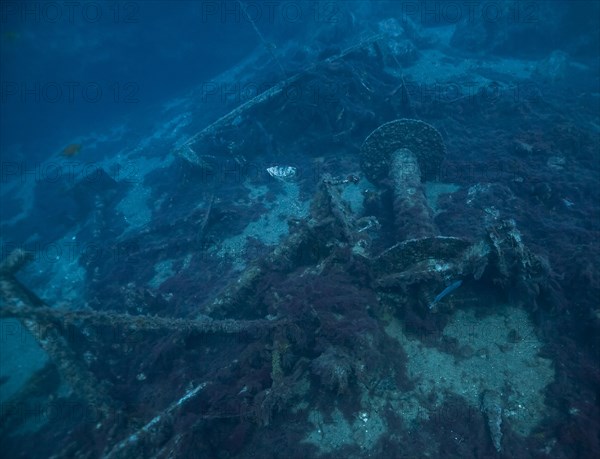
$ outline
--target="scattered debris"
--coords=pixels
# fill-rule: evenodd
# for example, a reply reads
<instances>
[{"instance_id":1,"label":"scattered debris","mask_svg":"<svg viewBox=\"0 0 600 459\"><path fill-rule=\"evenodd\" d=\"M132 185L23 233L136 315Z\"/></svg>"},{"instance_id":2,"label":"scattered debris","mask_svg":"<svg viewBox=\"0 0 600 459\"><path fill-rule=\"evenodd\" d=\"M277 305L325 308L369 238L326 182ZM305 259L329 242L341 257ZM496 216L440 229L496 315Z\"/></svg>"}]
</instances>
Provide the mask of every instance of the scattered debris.
<instances>
[{"instance_id":1,"label":"scattered debris","mask_svg":"<svg viewBox=\"0 0 600 459\"><path fill-rule=\"evenodd\" d=\"M295 167L289 166L273 166L266 169L270 176L283 181L288 181L292 179L296 176L297 171Z\"/></svg>"},{"instance_id":2,"label":"scattered debris","mask_svg":"<svg viewBox=\"0 0 600 459\"><path fill-rule=\"evenodd\" d=\"M502 401L499 393L492 390L488 390L483 393L481 408L487 420L489 432L492 442L497 452L502 452L502 428L501 430L502 422Z\"/></svg>"}]
</instances>

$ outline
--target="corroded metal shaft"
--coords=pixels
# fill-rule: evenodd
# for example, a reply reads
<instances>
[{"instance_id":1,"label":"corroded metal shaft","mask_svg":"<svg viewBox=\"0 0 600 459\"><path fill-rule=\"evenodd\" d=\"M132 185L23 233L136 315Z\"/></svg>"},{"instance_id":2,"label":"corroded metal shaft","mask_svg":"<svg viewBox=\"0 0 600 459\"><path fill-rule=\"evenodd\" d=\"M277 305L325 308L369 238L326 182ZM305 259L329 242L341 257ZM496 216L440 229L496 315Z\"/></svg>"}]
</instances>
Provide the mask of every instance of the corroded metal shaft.
<instances>
[{"instance_id":1,"label":"corroded metal shaft","mask_svg":"<svg viewBox=\"0 0 600 459\"><path fill-rule=\"evenodd\" d=\"M396 230L399 240L417 239L427 237L434 237L438 234L433 221L433 216L426 199L422 182L433 177L445 156L445 147L441 134L432 126L420 120L408 119L400 119L383 124L367 137L361 148L361 166L368 179L375 183L389 183L393 195Z\"/></svg>"},{"instance_id":2,"label":"corroded metal shaft","mask_svg":"<svg viewBox=\"0 0 600 459\"><path fill-rule=\"evenodd\" d=\"M390 161L390 176L394 193L393 202L396 230L402 240L436 236L437 232L433 219L432 213L426 199L425 192L421 178L421 172L417 157L412 151L402 148L391 154Z\"/></svg>"}]
</instances>

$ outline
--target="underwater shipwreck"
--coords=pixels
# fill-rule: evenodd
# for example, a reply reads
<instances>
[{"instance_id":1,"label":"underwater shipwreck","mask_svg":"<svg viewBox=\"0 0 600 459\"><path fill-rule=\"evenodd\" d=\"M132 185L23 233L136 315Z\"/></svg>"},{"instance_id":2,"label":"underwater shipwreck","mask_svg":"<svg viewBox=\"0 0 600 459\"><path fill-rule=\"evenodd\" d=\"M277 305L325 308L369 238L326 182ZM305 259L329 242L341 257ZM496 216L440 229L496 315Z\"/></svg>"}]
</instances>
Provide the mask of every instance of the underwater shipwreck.
<instances>
[{"instance_id":1,"label":"underwater shipwreck","mask_svg":"<svg viewBox=\"0 0 600 459\"><path fill-rule=\"evenodd\" d=\"M417 92L429 77L416 68L427 69L425 32L384 22L377 32L346 47L321 54L315 63L284 75L272 62L259 77L269 85L245 100L229 100L217 117L201 107L191 108L186 134L162 145L157 166L142 179L153 205L145 222L127 227L113 219L133 187L102 169L73 183L72 192L84 197L89 212L76 237L89 249L77 253L75 263L84 274L68 288L51 273L58 263L41 264L32 251L17 246L0 264L0 290L4 340L16 339L37 351L39 365L2 405L0 440L10 457L97 458L271 458L568 457L597 448L597 403L592 396L599 368L574 348L573 333L593 345L600 321L590 307L600 288L596 252L584 209L599 192L592 182L579 179L597 158L598 134L582 127L585 110L561 93L513 95L522 81L484 71L468 84L474 93L448 98L433 92ZM256 61L227 78L243 80Z\"/></svg>"}]
</instances>

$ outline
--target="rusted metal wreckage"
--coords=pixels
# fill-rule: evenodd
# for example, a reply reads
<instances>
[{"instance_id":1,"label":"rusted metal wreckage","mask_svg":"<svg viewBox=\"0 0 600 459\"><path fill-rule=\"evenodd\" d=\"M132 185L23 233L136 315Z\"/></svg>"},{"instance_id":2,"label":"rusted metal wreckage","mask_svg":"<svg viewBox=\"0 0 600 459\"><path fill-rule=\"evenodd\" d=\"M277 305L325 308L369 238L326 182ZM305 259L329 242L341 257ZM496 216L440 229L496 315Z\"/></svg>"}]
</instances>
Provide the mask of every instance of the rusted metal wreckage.
<instances>
[{"instance_id":1,"label":"rusted metal wreckage","mask_svg":"<svg viewBox=\"0 0 600 459\"><path fill-rule=\"evenodd\" d=\"M302 392L299 384L313 362L305 356L284 364L282 357L284 350L308 334L302 327L313 327L312 333L318 333L318 317L290 316L285 306L286 298L279 298L271 315L263 319L245 320L240 312L257 308L264 301L265 279L276 273L281 282L292 275L302 282L302 272L318 273L332 269L343 260L362 266L378 302L395 312L409 304L418 304L428 315L435 295L454 280L465 280L461 291L469 292L483 278L505 290L515 290L524 302L547 285L548 268L543 261L525 247L513 220L490 220L486 235L476 241L439 234L423 191L423 181L434 177L430 174L444 158L445 148L441 135L433 126L415 119L399 119L380 126L367 137L360 150L362 171L372 182L392 190L397 243L379 253L370 253L370 232L365 230L374 220L354 213L341 194L348 181L323 175L313 198L309 217L297 223L289 236L265 257L250 264L238 278L200 308L202 314L195 317L162 317L85 309L63 309L46 304L18 280L18 271L31 260L31 255L19 249L12 253L0 265L1 318L17 318L38 341L62 379L81 400L95 408L94 434L103 440L95 455L106 458L161 457L166 448L175 448L183 434L177 427L176 418L192 406L197 406L202 395L213 383L208 374L205 380L194 378L163 408L141 418L127 411L122 400L116 400L102 374L96 374L83 362L82 351L85 347L100 350L106 345L95 337L93 330L108 327L120 334L139 337L139 342L153 333L193 336L245 336L247 341L262 347L266 356L258 365L270 373L271 385L237 404L238 413L212 406L204 414L204 418L251 417L258 425L266 425ZM306 73L291 78L228 114L178 147L177 154L197 167L207 167L197 149L204 142L219 137L241 115L261 104L274 103L289 82L308 77ZM82 456L85 447L74 442L56 453L56 457ZM342 377L330 385L341 391L347 388L347 381ZM17 404L29 394L26 386L11 401ZM86 339L73 348L73 329ZM2 414L4 424L11 422L11 412L8 408ZM325 63L332 63L357 49L351 49ZM489 417L490 426L498 424L498 419ZM500 444L501 438L493 438L494 444ZM128 352L144 352L136 347Z\"/></svg>"}]
</instances>

